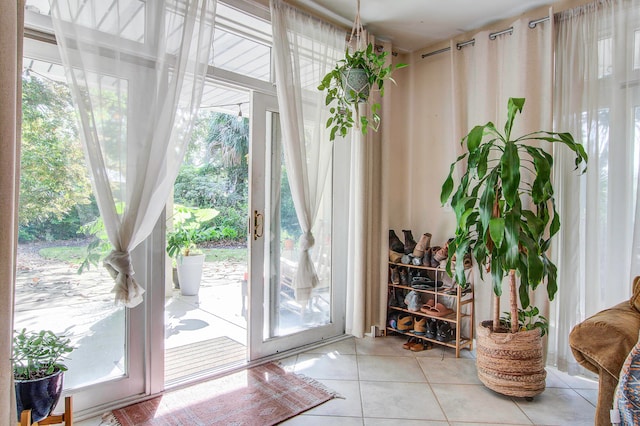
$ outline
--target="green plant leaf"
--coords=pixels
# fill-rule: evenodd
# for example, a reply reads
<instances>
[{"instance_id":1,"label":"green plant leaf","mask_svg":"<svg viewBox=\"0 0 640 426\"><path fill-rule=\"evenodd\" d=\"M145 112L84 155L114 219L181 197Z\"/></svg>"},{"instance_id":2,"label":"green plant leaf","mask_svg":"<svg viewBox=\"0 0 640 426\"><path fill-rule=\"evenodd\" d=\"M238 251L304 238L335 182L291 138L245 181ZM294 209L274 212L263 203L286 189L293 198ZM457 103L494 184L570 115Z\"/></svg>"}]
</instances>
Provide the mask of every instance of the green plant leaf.
<instances>
[{"instance_id":1,"label":"green plant leaf","mask_svg":"<svg viewBox=\"0 0 640 426\"><path fill-rule=\"evenodd\" d=\"M481 228L479 232L484 236L489 226L489 222L492 216L493 206L496 198L495 187L498 178L499 168L495 168L489 175L484 184L484 191L481 196L478 208L480 216Z\"/></svg>"},{"instance_id":2,"label":"green plant leaf","mask_svg":"<svg viewBox=\"0 0 640 426\"><path fill-rule=\"evenodd\" d=\"M549 239L553 236L559 231L560 227L560 221L559 216L556 210L555 200L553 198L551 199L552 203L552 218L549 232L550 236Z\"/></svg>"},{"instance_id":3,"label":"green plant leaf","mask_svg":"<svg viewBox=\"0 0 640 426\"><path fill-rule=\"evenodd\" d=\"M453 180L452 176L455 168L455 165L464 158L468 155L466 153L459 156L458 157L455 162L450 165L450 169L447 177L444 182L442 186L440 199L442 205L445 205L449 198L451 194L453 187Z\"/></svg>"},{"instance_id":4,"label":"green plant leaf","mask_svg":"<svg viewBox=\"0 0 640 426\"><path fill-rule=\"evenodd\" d=\"M516 113L522 112L523 107L525 102L525 98L509 98L508 103L508 115L507 120L505 124L505 139L509 140L512 128Z\"/></svg>"},{"instance_id":5,"label":"green plant leaf","mask_svg":"<svg viewBox=\"0 0 640 426\"><path fill-rule=\"evenodd\" d=\"M493 145L493 140L487 142L480 148L480 152L478 157L477 168L477 172L478 178L482 179L486 175L488 162L488 157L490 152Z\"/></svg>"},{"instance_id":6,"label":"green plant leaf","mask_svg":"<svg viewBox=\"0 0 640 426\"><path fill-rule=\"evenodd\" d=\"M554 301L553 300L558 289L557 284L557 269L556 265L551 262L547 257L547 256L543 254L542 259L545 269L545 274L547 277L547 293L550 301Z\"/></svg>"},{"instance_id":7,"label":"green plant leaf","mask_svg":"<svg viewBox=\"0 0 640 426\"><path fill-rule=\"evenodd\" d=\"M505 250L505 269L517 269L517 265L519 254L520 216L519 209L514 209L505 213L505 241L506 245Z\"/></svg>"},{"instance_id":8,"label":"green plant leaf","mask_svg":"<svg viewBox=\"0 0 640 426\"><path fill-rule=\"evenodd\" d=\"M466 138L467 140L467 148L470 153L473 153L477 149L481 142L484 134L485 126L475 126L469 133Z\"/></svg>"},{"instance_id":9,"label":"green plant leaf","mask_svg":"<svg viewBox=\"0 0 640 426\"><path fill-rule=\"evenodd\" d=\"M544 275L544 268L543 263L539 255L533 249L527 253L527 271L529 279L529 282L534 291L537 286L542 280Z\"/></svg>"},{"instance_id":10,"label":"green plant leaf","mask_svg":"<svg viewBox=\"0 0 640 426\"><path fill-rule=\"evenodd\" d=\"M509 142L505 145L503 154L500 160L500 164L501 178L503 186L503 196L509 206L513 206L519 198L520 172L520 159L518 152L517 146L514 142Z\"/></svg>"},{"instance_id":11,"label":"green plant leaf","mask_svg":"<svg viewBox=\"0 0 640 426\"><path fill-rule=\"evenodd\" d=\"M491 256L491 273L494 293L497 297L502 295L502 283L504 276L504 270L502 264L502 258L498 256Z\"/></svg>"},{"instance_id":12,"label":"green plant leaf","mask_svg":"<svg viewBox=\"0 0 640 426\"><path fill-rule=\"evenodd\" d=\"M519 292L519 297L522 309L528 308L530 302L529 297L529 282L527 266L526 259L526 254L522 252L519 255L519 261L517 269L520 277L520 284L518 288Z\"/></svg>"},{"instance_id":13,"label":"green plant leaf","mask_svg":"<svg viewBox=\"0 0 640 426\"><path fill-rule=\"evenodd\" d=\"M491 237L493 241L498 248L501 247L504 238L505 224L505 218L491 218L489 224L489 229Z\"/></svg>"}]
</instances>

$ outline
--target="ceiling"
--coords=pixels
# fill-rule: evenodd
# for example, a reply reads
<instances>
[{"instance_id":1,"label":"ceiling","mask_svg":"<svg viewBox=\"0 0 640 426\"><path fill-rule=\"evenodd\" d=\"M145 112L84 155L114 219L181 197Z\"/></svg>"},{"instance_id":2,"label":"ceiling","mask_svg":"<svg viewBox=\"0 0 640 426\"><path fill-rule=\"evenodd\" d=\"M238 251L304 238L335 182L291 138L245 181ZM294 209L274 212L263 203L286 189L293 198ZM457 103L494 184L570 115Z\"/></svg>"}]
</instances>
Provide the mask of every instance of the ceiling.
<instances>
[{"instance_id":1,"label":"ceiling","mask_svg":"<svg viewBox=\"0 0 640 426\"><path fill-rule=\"evenodd\" d=\"M500 20L518 15L541 6L552 4L555 0L397 0L361 0L360 12L361 20L365 28L382 40L391 41L396 50L410 52L449 39L455 36ZM357 7L357 0L288 0L288 2L311 11L318 15L351 28Z\"/></svg>"}]
</instances>

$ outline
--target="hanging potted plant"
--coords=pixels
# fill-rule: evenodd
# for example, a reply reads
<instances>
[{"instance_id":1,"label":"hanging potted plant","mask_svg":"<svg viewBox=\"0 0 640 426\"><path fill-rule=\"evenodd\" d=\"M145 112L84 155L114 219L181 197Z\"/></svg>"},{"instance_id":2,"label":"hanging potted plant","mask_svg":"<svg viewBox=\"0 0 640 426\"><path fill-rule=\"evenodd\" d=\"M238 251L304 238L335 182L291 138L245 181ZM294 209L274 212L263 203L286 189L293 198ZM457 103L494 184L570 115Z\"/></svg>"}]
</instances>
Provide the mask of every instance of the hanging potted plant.
<instances>
[{"instance_id":1,"label":"hanging potted plant","mask_svg":"<svg viewBox=\"0 0 640 426\"><path fill-rule=\"evenodd\" d=\"M28 332L25 328L19 332L15 332L13 337L12 360L18 418L19 422L22 411L31 410L32 421L37 422L44 419L50 415L58 402L63 388L63 375L67 368L63 362L74 348L70 344L70 340L64 336L57 335L51 331Z\"/></svg>"},{"instance_id":2,"label":"hanging potted plant","mask_svg":"<svg viewBox=\"0 0 640 426\"><path fill-rule=\"evenodd\" d=\"M511 98L508 102L508 117L502 133L491 122L474 128L461 140L466 150L451 166L449 174L442 186L441 201L443 205L450 199L457 221L455 238L449 244L447 271L463 287L467 286L463 262L456 262L452 271L452 258L462 259L466 253L471 253L480 268L491 272L494 297L493 320L480 323L477 339L477 369L480 380L489 388L509 396L532 397L544 390L546 373L544 369L541 337L547 326L545 317L540 316L537 307L530 306L529 293L545 282L549 300L553 300L557 289L557 268L547 256L551 240L560 228L560 221L555 207L554 192L550 178L553 162L552 156L536 144L541 141L563 144L575 154L576 170L588 160L585 150L570 134L539 131L515 138L510 135L516 113L521 113L525 98ZM501 319L499 302L504 277L509 277L510 301L510 312ZM455 190L452 176L456 162L467 161L467 168ZM531 174L531 181L525 181L521 176Z\"/></svg>"},{"instance_id":3,"label":"hanging potted plant","mask_svg":"<svg viewBox=\"0 0 640 426\"><path fill-rule=\"evenodd\" d=\"M380 96L384 96L384 82L388 80L393 82L392 73L396 70L407 66L407 64L387 64L388 51L378 53L373 44L369 43L365 48L358 49L351 53L347 49L344 59L339 60L334 68L324 76L317 90L326 91L325 104L330 107L330 117L325 126L330 129L330 140L333 141L338 134L344 138L352 127L360 128L363 134L367 133L368 128L378 131L380 120L380 104L375 102L370 105L370 115L360 115L358 104L363 103L368 103L371 89L379 90Z\"/></svg>"}]
</instances>

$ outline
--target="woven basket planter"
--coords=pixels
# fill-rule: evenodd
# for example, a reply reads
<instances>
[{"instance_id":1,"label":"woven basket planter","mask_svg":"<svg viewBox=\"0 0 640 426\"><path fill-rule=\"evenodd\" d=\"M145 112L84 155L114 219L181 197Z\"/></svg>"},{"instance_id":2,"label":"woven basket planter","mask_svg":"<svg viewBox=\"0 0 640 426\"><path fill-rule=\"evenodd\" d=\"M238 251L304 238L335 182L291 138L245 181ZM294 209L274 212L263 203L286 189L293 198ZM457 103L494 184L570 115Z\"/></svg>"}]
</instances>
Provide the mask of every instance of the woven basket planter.
<instances>
[{"instance_id":1,"label":"woven basket planter","mask_svg":"<svg viewBox=\"0 0 640 426\"><path fill-rule=\"evenodd\" d=\"M486 387L504 395L518 397L533 397L544 391L545 387L546 372L544 368L542 342L540 330L521 331L517 333L492 333L492 321L483 321L477 331L477 367L478 377Z\"/></svg>"}]
</instances>

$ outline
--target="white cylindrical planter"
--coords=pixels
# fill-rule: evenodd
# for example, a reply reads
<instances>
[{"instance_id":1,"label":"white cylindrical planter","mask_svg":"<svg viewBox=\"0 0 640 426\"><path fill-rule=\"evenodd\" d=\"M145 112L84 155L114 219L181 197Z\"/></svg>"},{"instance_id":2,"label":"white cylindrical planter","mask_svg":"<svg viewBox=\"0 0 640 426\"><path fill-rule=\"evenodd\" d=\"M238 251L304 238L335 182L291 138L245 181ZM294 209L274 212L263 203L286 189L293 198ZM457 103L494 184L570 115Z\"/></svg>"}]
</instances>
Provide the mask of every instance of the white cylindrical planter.
<instances>
[{"instance_id":1,"label":"white cylindrical planter","mask_svg":"<svg viewBox=\"0 0 640 426\"><path fill-rule=\"evenodd\" d=\"M182 295L189 296L197 295L199 290L205 257L204 253L199 255L187 256L178 257L177 262L178 279L180 284L180 290Z\"/></svg>"}]
</instances>

